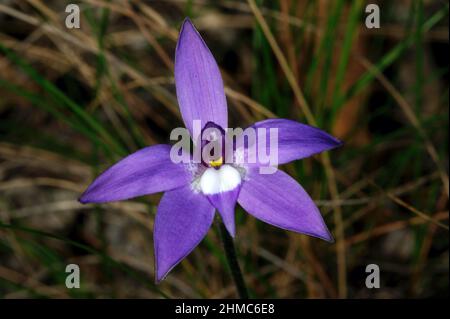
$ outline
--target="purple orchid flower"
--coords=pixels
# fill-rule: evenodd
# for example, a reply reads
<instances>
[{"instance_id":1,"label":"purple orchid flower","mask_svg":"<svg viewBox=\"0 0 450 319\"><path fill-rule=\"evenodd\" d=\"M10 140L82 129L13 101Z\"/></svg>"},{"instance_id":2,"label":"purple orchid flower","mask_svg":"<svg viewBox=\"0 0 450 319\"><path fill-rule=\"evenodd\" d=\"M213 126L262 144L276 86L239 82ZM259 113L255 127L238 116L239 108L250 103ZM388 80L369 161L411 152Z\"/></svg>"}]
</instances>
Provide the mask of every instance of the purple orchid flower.
<instances>
[{"instance_id":1,"label":"purple orchid flower","mask_svg":"<svg viewBox=\"0 0 450 319\"><path fill-rule=\"evenodd\" d=\"M101 174L87 189L79 200L83 203L100 203L130 199L138 196L160 192L165 192L158 207L154 227L154 244L157 282L165 278L169 271L191 252L206 235L212 223L217 209L230 235L235 236L235 223L234 218L236 201L251 215L269 224L288 230L320 238L327 241L333 240L314 202L297 182L287 174L279 170L272 174L260 174L258 170L261 163L243 164L224 163L221 159L216 161L186 164L173 162L170 157L171 145L157 145L144 148L126 157ZM227 125L227 106L221 74L215 60L207 46L189 19L185 19L181 29L176 49L175 64L176 92L183 120L194 141L199 137L194 135L194 120L200 120L204 127L214 127L223 132ZM342 145L339 140L316 128L285 119L271 119L254 123L252 128L278 128L278 163L282 164L309 156ZM189 158L190 154L183 154Z\"/></svg>"}]
</instances>

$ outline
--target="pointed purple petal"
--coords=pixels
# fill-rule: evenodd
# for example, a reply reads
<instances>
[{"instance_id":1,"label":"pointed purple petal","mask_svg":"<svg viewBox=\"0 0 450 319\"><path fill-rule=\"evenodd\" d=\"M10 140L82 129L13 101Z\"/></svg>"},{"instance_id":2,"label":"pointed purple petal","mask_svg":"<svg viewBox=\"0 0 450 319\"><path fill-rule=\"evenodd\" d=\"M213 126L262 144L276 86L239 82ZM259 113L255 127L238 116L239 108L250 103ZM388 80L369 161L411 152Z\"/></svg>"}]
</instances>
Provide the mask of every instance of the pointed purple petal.
<instances>
[{"instance_id":1,"label":"pointed purple petal","mask_svg":"<svg viewBox=\"0 0 450 319\"><path fill-rule=\"evenodd\" d=\"M310 156L342 145L342 142L325 132L315 127L299 123L295 121L283 119L270 119L255 123L249 128L260 129L266 129L266 139L261 140L257 138L257 147L262 147L265 151L267 148L266 154L269 154L270 140L269 137L270 128L274 128L278 129L278 164L283 164ZM266 164L258 161L258 163L247 165L250 166L260 166ZM258 148L253 148L254 151L258 152ZM238 140L242 140L243 134ZM247 152L251 152L250 148Z\"/></svg>"},{"instance_id":2,"label":"pointed purple petal","mask_svg":"<svg viewBox=\"0 0 450 319\"><path fill-rule=\"evenodd\" d=\"M235 208L237 200L240 190L240 185L234 189L229 191L211 195L206 195L211 203L218 211L226 228L232 237L235 237Z\"/></svg>"},{"instance_id":3,"label":"pointed purple petal","mask_svg":"<svg viewBox=\"0 0 450 319\"><path fill-rule=\"evenodd\" d=\"M155 220L154 231L154 239L156 270L156 281L158 282L165 278L168 272L192 251L206 235L213 221L215 208L209 203L206 197L201 194L193 192L189 185L181 188L166 192L163 196L160 202Z\"/></svg>"},{"instance_id":4,"label":"pointed purple petal","mask_svg":"<svg viewBox=\"0 0 450 319\"><path fill-rule=\"evenodd\" d=\"M189 19L186 19L181 29L176 49L175 64L175 79L177 96L183 120L195 142L197 137L193 135L193 120L201 120L201 127L210 121L224 128L227 128L227 107L222 78L216 62L210 51L198 32Z\"/></svg>"},{"instance_id":5,"label":"pointed purple petal","mask_svg":"<svg viewBox=\"0 0 450 319\"><path fill-rule=\"evenodd\" d=\"M238 200L239 204L249 213L261 220L272 225L288 230L309 235L323 239L327 241L334 241L323 220L317 207L309 196L299 184L287 174L279 170L273 174L262 175L258 173L258 169L251 169L248 174L248 179L243 183Z\"/></svg>"},{"instance_id":6,"label":"pointed purple petal","mask_svg":"<svg viewBox=\"0 0 450 319\"><path fill-rule=\"evenodd\" d=\"M98 177L88 188L83 194L79 200L83 203L99 203L122 200L153 193L169 190L180 187L189 183L192 177L190 173L183 164L176 164L171 161L170 156L171 145L156 145L144 148L126 157L108 169Z\"/></svg>"}]
</instances>

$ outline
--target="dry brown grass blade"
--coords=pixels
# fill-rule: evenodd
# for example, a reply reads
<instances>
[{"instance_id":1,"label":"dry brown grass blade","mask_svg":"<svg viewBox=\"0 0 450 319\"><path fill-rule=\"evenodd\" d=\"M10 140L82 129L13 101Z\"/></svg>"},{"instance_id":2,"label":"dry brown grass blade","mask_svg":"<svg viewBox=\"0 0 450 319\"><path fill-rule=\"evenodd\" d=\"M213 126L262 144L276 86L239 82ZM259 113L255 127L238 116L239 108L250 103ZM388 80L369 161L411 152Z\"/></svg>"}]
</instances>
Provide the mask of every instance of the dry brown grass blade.
<instances>
[{"instance_id":1,"label":"dry brown grass blade","mask_svg":"<svg viewBox=\"0 0 450 319\"><path fill-rule=\"evenodd\" d=\"M225 93L231 98L235 100L243 103L259 113L269 118L276 118L277 116L269 110L257 102L246 95L239 92L230 88L231 87L225 87Z\"/></svg>"},{"instance_id":2,"label":"dry brown grass blade","mask_svg":"<svg viewBox=\"0 0 450 319\"><path fill-rule=\"evenodd\" d=\"M316 121L288 63L284 55L259 9L254 0L247 0L251 9L274 53L293 92L297 102L310 125L317 126ZM337 259L338 269L338 289L340 298L347 298L346 261L345 240L341 206L336 206L334 209L334 216L336 228ZM339 200L339 193L337 188L337 184L334 172L328 153L322 153L321 157L327 176L329 189L333 200Z\"/></svg>"},{"instance_id":3,"label":"dry brown grass blade","mask_svg":"<svg viewBox=\"0 0 450 319\"><path fill-rule=\"evenodd\" d=\"M374 67L374 65L367 60L367 59L363 57L359 57L359 59L363 65L367 68L368 71L372 72L375 76L385 88L389 92L400 107L404 113L406 117L410 122L418 131L420 135L421 135L425 142L426 149L434 162L437 168L440 173L441 180L446 193L447 197L449 197L449 178L446 172L445 168L441 162L438 154L436 149L433 144L430 140L417 117L412 108L407 101L402 95L386 77Z\"/></svg>"},{"instance_id":4,"label":"dry brown grass blade","mask_svg":"<svg viewBox=\"0 0 450 319\"><path fill-rule=\"evenodd\" d=\"M131 19L135 22L142 34L148 42L155 50L158 55L169 70L173 70L174 66L172 60L169 56L157 41L150 31L148 31L144 21L137 13L133 10L128 2L126 2L127 8L129 10Z\"/></svg>"},{"instance_id":5,"label":"dry brown grass blade","mask_svg":"<svg viewBox=\"0 0 450 319\"><path fill-rule=\"evenodd\" d=\"M419 216L419 217L436 225L447 230L449 230L448 226L435 220L427 214L423 212L408 204L390 192L383 189L377 184L373 181L369 182L375 187L383 194L390 199L399 205L405 208L411 212Z\"/></svg>"},{"instance_id":6,"label":"dry brown grass blade","mask_svg":"<svg viewBox=\"0 0 450 319\"><path fill-rule=\"evenodd\" d=\"M370 239L376 237L408 227L408 226L419 225L429 222L418 216L416 216L407 220L401 221L397 221L389 223L376 227L371 230L362 232L362 233L352 236L346 239L346 245L348 246L356 244ZM432 218L437 221L444 220L448 220L449 216L449 211L440 212L433 215Z\"/></svg>"},{"instance_id":7,"label":"dry brown grass blade","mask_svg":"<svg viewBox=\"0 0 450 319\"><path fill-rule=\"evenodd\" d=\"M316 122L308 104L295 78L295 76L290 67L283 53L264 18L254 0L248 0L249 5L251 9L274 53L292 90L299 105L309 124L316 125Z\"/></svg>"},{"instance_id":8,"label":"dry brown grass blade","mask_svg":"<svg viewBox=\"0 0 450 319\"><path fill-rule=\"evenodd\" d=\"M444 229L449 230L449 226L446 225L434 219L427 214L422 212L410 205L405 202L399 198L393 195L394 194L387 193L386 196L387 196L396 203L401 206L412 212L425 220L426 220Z\"/></svg>"},{"instance_id":9,"label":"dry brown grass blade","mask_svg":"<svg viewBox=\"0 0 450 319\"><path fill-rule=\"evenodd\" d=\"M0 264L0 278L2 278L9 282L13 282L15 284L19 285L24 286L35 291L36 292L49 297L54 298L68 298L69 296L66 292L66 288L60 287L53 287L47 286L34 279L20 273L14 270L5 267Z\"/></svg>"},{"instance_id":10,"label":"dry brown grass blade","mask_svg":"<svg viewBox=\"0 0 450 319\"><path fill-rule=\"evenodd\" d=\"M23 13L7 6L0 4L0 11L27 23L40 28L47 33L58 37L77 47L89 52L96 54L100 54L100 49L95 41L88 36L81 33L77 35L82 38L76 37L69 33L63 31L57 27L41 21L34 17ZM159 86L158 86L145 75L120 60L109 51L104 51L105 56L110 63L129 76L133 79L139 82L141 86L149 88L153 94L170 112L176 116L179 116L179 112L174 97L165 89Z\"/></svg>"}]
</instances>

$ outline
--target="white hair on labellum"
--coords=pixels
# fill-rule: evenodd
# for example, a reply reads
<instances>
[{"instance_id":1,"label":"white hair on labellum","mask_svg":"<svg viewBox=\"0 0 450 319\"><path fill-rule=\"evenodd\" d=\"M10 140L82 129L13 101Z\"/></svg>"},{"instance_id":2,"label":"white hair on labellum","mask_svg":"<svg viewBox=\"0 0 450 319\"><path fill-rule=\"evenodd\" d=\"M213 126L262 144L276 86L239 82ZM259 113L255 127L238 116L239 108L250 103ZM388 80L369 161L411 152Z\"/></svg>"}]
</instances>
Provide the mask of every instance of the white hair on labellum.
<instances>
[{"instance_id":1,"label":"white hair on labellum","mask_svg":"<svg viewBox=\"0 0 450 319\"><path fill-rule=\"evenodd\" d=\"M200 188L202 192L206 195L211 195L229 191L235 189L241 182L241 177L240 173L237 169L230 165L222 165L219 169L211 168L206 169L202 175L200 179Z\"/></svg>"}]
</instances>

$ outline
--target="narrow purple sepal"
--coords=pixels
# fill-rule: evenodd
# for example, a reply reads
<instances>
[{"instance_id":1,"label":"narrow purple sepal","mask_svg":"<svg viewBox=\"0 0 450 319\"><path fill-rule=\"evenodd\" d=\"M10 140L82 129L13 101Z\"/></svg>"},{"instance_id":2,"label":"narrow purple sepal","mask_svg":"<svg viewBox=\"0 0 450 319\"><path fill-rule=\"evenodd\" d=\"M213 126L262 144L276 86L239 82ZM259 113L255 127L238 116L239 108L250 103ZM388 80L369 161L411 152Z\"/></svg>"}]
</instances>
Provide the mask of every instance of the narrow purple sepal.
<instances>
[{"instance_id":1,"label":"narrow purple sepal","mask_svg":"<svg viewBox=\"0 0 450 319\"><path fill-rule=\"evenodd\" d=\"M249 148L244 152L248 158L250 152L255 151L257 156L259 147L263 148L266 154L270 154L268 147L274 147L270 143L270 129L277 129L278 133L278 164L284 164L296 160L308 157L315 154L335 148L342 145L341 141L320 129L294 121L285 119L269 119L254 123L250 128L256 129L256 133L260 129L265 129L266 140L262 139L256 138L256 148ZM258 166L267 165L267 163L261 163L260 159L256 156L258 162L249 164L246 166ZM237 141L241 143L244 136L243 134Z\"/></svg>"},{"instance_id":2,"label":"narrow purple sepal","mask_svg":"<svg viewBox=\"0 0 450 319\"><path fill-rule=\"evenodd\" d=\"M154 227L154 242L156 277L156 282L162 281L170 270L174 267L194 249L206 235L213 221L215 209L210 203L206 197L198 193L194 193L189 185L177 189L166 192L163 196L158 207Z\"/></svg>"},{"instance_id":3,"label":"narrow purple sepal","mask_svg":"<svg viewBox=\"0 0 450 319\"><path fill-rule=\"evenodd\" d=\"M108 169L99 176L94 181L81 196L79 200L82 203L100 203L123 200L135 197L169 190L186 185L190 182L191 174L183 164L176 164L171 161L170 156L171 145L161 144L144 148L126 157Z\"/></svg>"},{"instance_id":4,"label":"narrow purple sepal","mask_svg":"<svg viewBox=\"0 0 450 319\"><path fill-rule=\"evenodd\" d=\"M201 120L201 128L208 122L213 122L226 129L227 125L227 105L224 91L224 87L220 71L214 58L209 49L190 20L186 18L181 29L176 49L175 62L175 78L177 98L179 103L181 114L187 129L189 130L194 141L196 141L198 136L193 136L193 120Z\"/></svg>"},{"instance_id":5,"label":"narrow purple sepal","mask_svg":"<svg viewBox=\"0 0 450 319\"><path fill-rule=\"evenodd\" d=\"M239 195L240 189L240 185L234 189L229 191L207 196L212 205L217 209L227 230L232 237L235 237L236 232L235 227L235 208L237 200Z\"/></svg>"},{"instance_id":6,"label":"narrow purple sepal","mask_svg":"<svg viewBox=\"0 0 450 319\"><path fill-rule=\"evenodd\" d=\"M310 197L300 185L292 178L279 169L275 174L261 175L256 168L250 171L248 175L248 179L242 186L238 199L238 203L249 213L261 220L272 225L288 230L313 236L331 242L333 239L316 205Z\"/></svg>"}]
</instances>

